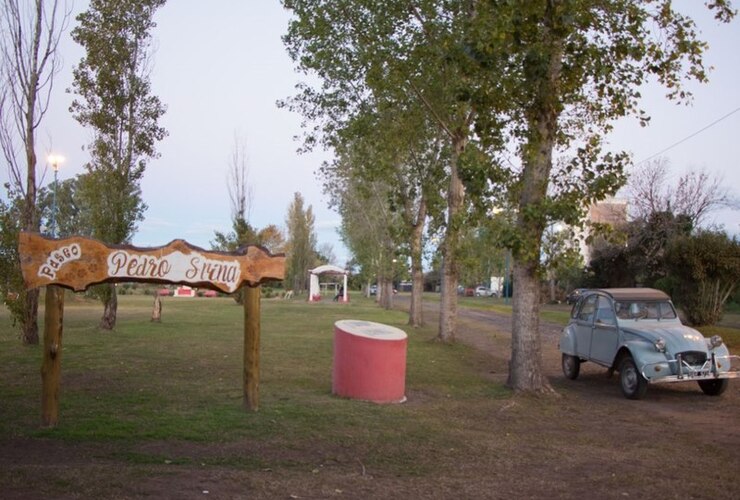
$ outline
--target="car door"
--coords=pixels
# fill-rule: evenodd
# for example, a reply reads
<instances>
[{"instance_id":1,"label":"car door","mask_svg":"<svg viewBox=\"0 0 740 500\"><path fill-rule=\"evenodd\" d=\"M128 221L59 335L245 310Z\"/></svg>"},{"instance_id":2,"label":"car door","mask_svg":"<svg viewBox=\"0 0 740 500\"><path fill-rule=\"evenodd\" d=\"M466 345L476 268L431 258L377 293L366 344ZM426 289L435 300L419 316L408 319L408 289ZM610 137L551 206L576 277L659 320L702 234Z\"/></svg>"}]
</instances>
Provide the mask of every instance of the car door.
<instances>
[{"instance_id":1,"label":"car door","mask_svg":"<svg viewBox=\"0 0 740 500\"><path fill-rule=\"evenodd\" d=\"M594 317L595 317L597 295L593 294L581 300L581 304L574 326L576 341L576 352L578 356L588 360L591 347L591 340Z\"/></svg>"},{"instance_id":2,"label":"car door","mask_svg":"<svg viewBox=\"0 0 740 500\"><path fill-rule=\"evenodd\" d=\"M596 306L595 318L591 343L590 358L595 361L608 366L612 363L618 347L618 332L615 314L611 298L603 296L599 296Z\"/></svg>"}]
</instances>

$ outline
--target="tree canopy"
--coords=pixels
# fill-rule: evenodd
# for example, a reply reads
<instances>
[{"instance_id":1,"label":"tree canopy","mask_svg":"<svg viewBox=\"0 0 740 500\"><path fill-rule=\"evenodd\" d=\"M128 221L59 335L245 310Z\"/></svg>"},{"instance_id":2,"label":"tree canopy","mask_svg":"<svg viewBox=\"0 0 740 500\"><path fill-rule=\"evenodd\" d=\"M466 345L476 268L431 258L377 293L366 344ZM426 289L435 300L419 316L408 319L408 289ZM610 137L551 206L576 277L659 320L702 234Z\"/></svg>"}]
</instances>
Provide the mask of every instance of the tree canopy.
<instances>
[{"instance_id":1,"label":"tree canopy","mask_svg":"<svg viewBox=\"0 0 740 500\"><path fill-rule=\"evenodd\" d=\"M650 120L640 107L640 86L653 79L664 86L670 99L689 100L686 80L707 81L703 58L707 45L700 40L694 23L668 0L549 0L517 1L423 0L418 2L353 0L285 0L283 4L295 14L284 41L301 70L315 73L321 80L320 87L303 86L292 104L310 123L305 144L309 148L319 142L335 149L343 147L344 133L357 117L388 110L400 117L417 105L448 139L449 161L445 164L447 205L444 212L443 267L440 338L453 338L456 302L450 285L457 283L460 230L470 211L466 199L484 209L503 208L513 214L510 224L502 229L500 245L510 249L514 260L514 323L509 383L515 390L549 390L541 371L538 313L543 231L557 221L580 226L590 204L614 193L625 183L629 153L604 151L603 142L615 119L633 115L646 126ZM719 21L728 22L735 14L727 0L706 2Z\"/></svg>"}]
</instances>

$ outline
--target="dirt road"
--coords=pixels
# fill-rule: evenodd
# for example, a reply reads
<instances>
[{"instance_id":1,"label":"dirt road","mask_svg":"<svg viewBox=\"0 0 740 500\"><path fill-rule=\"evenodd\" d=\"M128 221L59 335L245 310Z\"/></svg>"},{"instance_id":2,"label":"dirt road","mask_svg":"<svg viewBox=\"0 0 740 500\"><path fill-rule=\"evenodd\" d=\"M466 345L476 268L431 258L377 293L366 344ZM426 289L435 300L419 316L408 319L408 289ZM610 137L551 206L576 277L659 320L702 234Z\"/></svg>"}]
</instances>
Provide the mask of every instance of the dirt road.
<instances>
[{"instance_id":1,"label":"dirt road","mask_svg":"<svg viewBox=\"0 0 740 500\"><path fill-rule=\"evenodd\" d=\"M592 407L604 408L615 417L609 425L621 430L629 438L634 426L647 428L654 427L657 434L676 433L681 429L689 432L696 441L698 451L704 445L723 443L732 450L736 465L740 468L740 380L731 381L729 389L720 397L708 397L693 383L651 385L644 400L637 402L624 399L616 376L609 378L606 369L589 363L582 364L580 377L574 381L565 378L561 370L558 343L561 326L553 323L541 322L540 327L544 371L551 384L562 398L569 403L574 401L580 408ZM510 353L511 331L511 316L490 311L459 307L457 339L461 342L488 353L490 358L492 376L503 382L506 378ZM425 322L434 324L438 321L439 303L425 301L423 307ZM400 295L395 297L395 307L407 311L410 300L408 296ZM739 491L740 482L736 482Z\"/></svg>"}]
</instances>

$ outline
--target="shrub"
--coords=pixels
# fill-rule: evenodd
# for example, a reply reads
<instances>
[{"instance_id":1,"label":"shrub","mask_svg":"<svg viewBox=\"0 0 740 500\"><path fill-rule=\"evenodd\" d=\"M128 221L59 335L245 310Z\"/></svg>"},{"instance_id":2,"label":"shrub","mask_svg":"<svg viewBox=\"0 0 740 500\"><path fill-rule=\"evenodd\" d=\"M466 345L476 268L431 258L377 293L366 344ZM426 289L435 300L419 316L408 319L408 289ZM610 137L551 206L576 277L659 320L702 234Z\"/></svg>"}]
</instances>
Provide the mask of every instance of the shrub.
<instances>
[{"instance_id":1,"label":"shrub","mask_svg":"<svg viewBox=\"0 0 740 500\"><path fill-rule=\"evenodd\" d=\"M734 238L730 239L725 233L713 231L702 231L696 235L679 237L672 240L667 249L665 260L674 299L683 310L689 323L696 325L712 325L720 320L723 312L724 305L732 295L740 281L740 243Z\"/></svg>"}]
</instances>

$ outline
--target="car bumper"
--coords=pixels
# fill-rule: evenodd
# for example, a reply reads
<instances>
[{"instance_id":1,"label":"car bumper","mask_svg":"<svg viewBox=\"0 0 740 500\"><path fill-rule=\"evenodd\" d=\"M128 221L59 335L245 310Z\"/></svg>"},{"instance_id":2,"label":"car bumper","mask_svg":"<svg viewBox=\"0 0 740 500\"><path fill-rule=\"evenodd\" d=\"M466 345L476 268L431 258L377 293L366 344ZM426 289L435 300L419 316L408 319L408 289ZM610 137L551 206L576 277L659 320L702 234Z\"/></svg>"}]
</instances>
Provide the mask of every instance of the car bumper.
<instances>
[{"instance_id":1,"label":"car bumper","mask_svg":"<svg viewBox=\"0 0 740 500\"><path fill-rule=\"evenodd\" d=\"M693 366L680 359L669 360L662 362L645 364L641 371L644 378L651 384L671 383L706 380L721 379L740 378L740 371L733 371L722 366L731 367L732 361L740 360L740 356L734 355L715 357L714 355L701 366Z\"/></svg>"}]
</instances>

